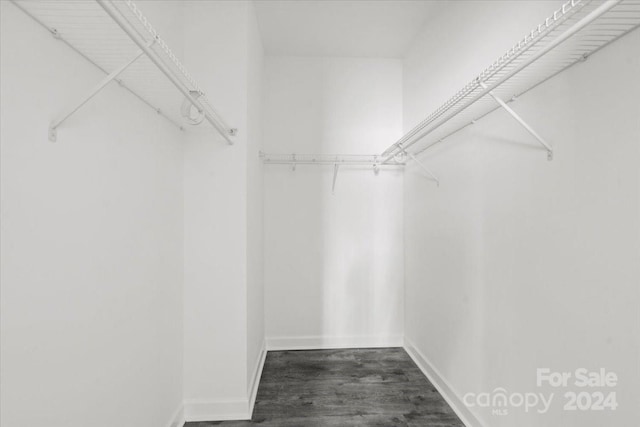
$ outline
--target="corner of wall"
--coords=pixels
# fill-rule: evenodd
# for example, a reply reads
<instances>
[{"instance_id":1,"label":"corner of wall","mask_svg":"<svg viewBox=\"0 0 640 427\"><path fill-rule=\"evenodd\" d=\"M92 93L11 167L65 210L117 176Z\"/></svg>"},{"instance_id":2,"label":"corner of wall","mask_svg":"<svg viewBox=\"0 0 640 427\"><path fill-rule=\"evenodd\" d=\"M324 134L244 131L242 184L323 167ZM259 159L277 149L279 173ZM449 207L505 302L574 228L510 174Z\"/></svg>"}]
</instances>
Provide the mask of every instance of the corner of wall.
<instances>
[{"instance_id":1,"label":"corner of wall","mask_svg":"<svg viewBox=\"0 0 640 427\"><path fill-rule=\"evenodd\" d=\"M249 415L251 416L254 408L260 381L266 359L267 353L266 340L263 340L260 352L258 357L253 371L249 381L248 393L249 405Z\"/></svg>"},{"instance_id":2,"label":"corner of wall","mask_svg":"<svg viewBox=\"0 0 640 427\"><path fill-rule=\"evenodd\" d=\"M180 403L179 407L176 410L170 420L167 424L168 427L183 427L186 422L184 414L184 404Z\"/></svg>"},{"instance_id":3,"label":"corner of wall","mask_svg":"<svg viewBox=\"0 0 640 427\"><path fill-rule=\"evenodd\" d=\"M410 340L405 337L404 347L406 351L422 372L454 411L466 427L486 427L464 403L462 398L429 360Z\"/></svg>"},{"instance_id":4,"label":"corner of wall","mask_svg":"<svg viewBox=\"0 0 640 427\"><path fill-rule=\"evenodd\" d=\"M265 342L263 342L252 373L250 378L246 396L239 399L189 399L184 401L184 409L174 415L174 420L170 427L181 427L185 421L194 422L238 420L250 420L252 415L255 404L259 382L263 370L267 352Z\"/></svg>"}]
</instances>

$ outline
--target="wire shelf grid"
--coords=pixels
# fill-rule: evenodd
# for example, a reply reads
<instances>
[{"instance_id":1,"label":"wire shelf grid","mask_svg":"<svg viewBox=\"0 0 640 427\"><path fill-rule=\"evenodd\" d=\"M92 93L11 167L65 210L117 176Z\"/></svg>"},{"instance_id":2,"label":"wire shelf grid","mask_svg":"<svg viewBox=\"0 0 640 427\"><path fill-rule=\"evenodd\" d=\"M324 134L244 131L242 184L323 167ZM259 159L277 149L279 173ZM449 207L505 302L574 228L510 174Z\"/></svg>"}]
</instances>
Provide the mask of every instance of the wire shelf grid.
<instances>
[{"instance_id":1,"label":"wire shelf grid","mask_svg":"<svg viewBox=\"0 0 640 427\"><path fill-rule=\"evenodd\" d=\"M95 1L60 0L53 1L47 0L13 1L13 3L53 34L107 74L121 66L139 53L140 49L111 16ZM147 56L143 55L118 76L116 80L138 98L181 129L185 129L181 109L185 97L175 86ZM171 73L175 77L198 99L206 112L213 120L214 127L229 141L229 136L235 133L212 106L204 93L168 45L134 2L130 0L115 0L109 2L119 14L151 48Z\"/></svg>"},{"instance_id":2,"label":"wire shelf grid","mask_svg":"<svg viewBox=\"0 0 640 427\"><path fill-rule=\"evenodd\" d=\"M413 152L419 154L500 107L488 95L489 91L506 101L516 98L564 70L584 60L592 54L640 25L640 0L603 1L573 0L566 3L492 64L453 96L383 152L382 156L386 160L414 145ZM608 8L593 21L564 41L545 53L552 43L570 29L578 25L592 14L599 13L602 7Z\"/></svg>"}]
</instances>

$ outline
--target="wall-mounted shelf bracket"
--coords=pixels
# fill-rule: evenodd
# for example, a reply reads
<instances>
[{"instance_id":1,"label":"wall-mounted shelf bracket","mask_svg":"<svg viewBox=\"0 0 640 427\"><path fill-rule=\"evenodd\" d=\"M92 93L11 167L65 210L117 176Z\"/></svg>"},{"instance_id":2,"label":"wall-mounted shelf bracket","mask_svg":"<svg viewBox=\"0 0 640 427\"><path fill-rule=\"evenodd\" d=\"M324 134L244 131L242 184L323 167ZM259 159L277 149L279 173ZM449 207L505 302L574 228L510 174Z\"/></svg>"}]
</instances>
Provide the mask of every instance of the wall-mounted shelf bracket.
<instances>
[{"instance_id":1,"label":"wall-mounted shelf bracket","mask_svg":"<svg viewBox=\"0 0 640 427\"><path fill-rule=\"evenodd\" d=\"M332 186L332 194L335 194L335 188L338 172L339 168L339 164L335 164L334 167L333 179Z\"/></svg>"},{"instance_id":2,"label":"wall-mounted shelf bracket","mask_svg":"<svg viewBox=\"0 0 640 427\"><path fill-rule=\"evenodd\" d=\"M115 80L123 72L144 54L144 53L141 49L136 55L120 67L109 74L99 83L84 97L78 102L69 108L55 120L50 123L48 137L51 142L55 142L57 139L57 128L76 112L110 83ZM153 42L153 41L148 44L150 46Z\"/></svg>"},{"instance_id":3,"label":"wall-mounted shelf bracket","mask_svg":"<svg viewBox=\"0 0 640 427\"><path fill-rule=\"evenodd\" d=\"M547 142L529 125L512 109L499 97L492 91L488 91L488 94L505 110L517 121L546 149L547 153L547 158L550 162L553 158L553 149L551 145ZM478 84L484 89L488 89L488 86L482 81L478 80Z\"/></svg>"},{"instance_id":4,"label":"wall-mounted shelf bracket","mask_svg":"<svg viewBox=\"0 0 640 427\"><path fill-rule=\"evenodd\" d=\"M404 151L405 154L412 158L413 161L430 177L435 181L438 187L439 187L439 179L421 162L411 153L406 151Z\"/></svg>"}]
</instances>

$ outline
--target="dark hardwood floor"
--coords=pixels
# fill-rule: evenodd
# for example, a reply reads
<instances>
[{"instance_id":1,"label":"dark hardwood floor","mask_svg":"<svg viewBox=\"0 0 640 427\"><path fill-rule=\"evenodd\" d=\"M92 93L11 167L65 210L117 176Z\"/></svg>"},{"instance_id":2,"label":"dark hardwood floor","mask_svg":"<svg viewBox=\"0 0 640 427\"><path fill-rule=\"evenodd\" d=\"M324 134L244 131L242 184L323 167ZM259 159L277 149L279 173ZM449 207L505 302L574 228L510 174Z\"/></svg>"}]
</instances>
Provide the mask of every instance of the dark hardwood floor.
<instances>
[{"instance_id":1,"label":"dark hardwood floor","mask_svg":"<svg viewBox=\"0 0 640 427\"><path fill-rule=\"evenodd\" d=\"M382 349L363 349L268 352L259 387L252 421L196 422L187 423L186 427L207 427L276 426L280 427L361 426L389 427L402 426L441 427L465 427L437 391L425 377L402 348L386 348Z\"/></svg>"}]
</instances>

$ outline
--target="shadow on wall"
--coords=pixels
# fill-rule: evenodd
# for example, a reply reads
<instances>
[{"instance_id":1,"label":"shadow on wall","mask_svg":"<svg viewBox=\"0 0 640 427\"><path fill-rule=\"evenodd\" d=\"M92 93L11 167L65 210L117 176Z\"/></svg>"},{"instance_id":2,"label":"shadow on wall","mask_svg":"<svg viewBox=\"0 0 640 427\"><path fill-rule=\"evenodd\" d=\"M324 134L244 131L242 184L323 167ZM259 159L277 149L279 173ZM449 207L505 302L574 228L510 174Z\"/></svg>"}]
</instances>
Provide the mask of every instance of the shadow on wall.
<instances>
[{"instance_id":1,"label":"shadow on wall","mask_svg":"<svg viewBox=\"0 0 640 427\"><path fill-rule=\"evenodd\" d=\"M401 225L395 217L399 206L390 206L393 195L385 194L389 180L397 179L401 172L392 170L380 171L381 176L376 176L367 168L344 170L341 185L334 196L325 190L322 194L324 209L324 224L323 297L322 334L328 337L366 337L371 344L385 344L385 339L399 334L397 319L402 316L402 292L397 291L404 285L401 264L402 249L398 238L401 234Z\"/></svg>"},{"instance_id":2,"label":"shadow on wall","mask_svg":"<svg viewBox=\"0 0 640 427\"><path fill-rule=\"evenodd\" d=\"M265 166L265 260L267 315L267 336L271 338L290 338L295 343L306 339L307 346L347 346L398 345L403 334L403 285L402 170L384 168L376 175L371 167L340 166L334 191L332 195L334 165L297 165L295 172L285 166ZM401 135L401 62L394 60L306 58L271 58L267 60L265 151L281 153L369 154L379 152ZM284 136L278 123L291 123L289 130Z\"/></svg>"}]
</instances>

